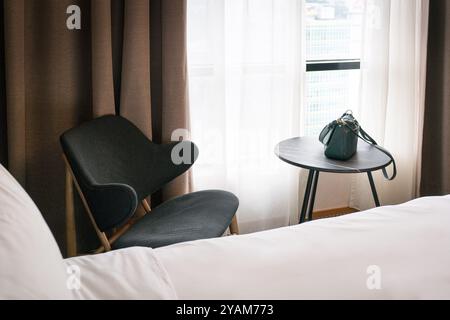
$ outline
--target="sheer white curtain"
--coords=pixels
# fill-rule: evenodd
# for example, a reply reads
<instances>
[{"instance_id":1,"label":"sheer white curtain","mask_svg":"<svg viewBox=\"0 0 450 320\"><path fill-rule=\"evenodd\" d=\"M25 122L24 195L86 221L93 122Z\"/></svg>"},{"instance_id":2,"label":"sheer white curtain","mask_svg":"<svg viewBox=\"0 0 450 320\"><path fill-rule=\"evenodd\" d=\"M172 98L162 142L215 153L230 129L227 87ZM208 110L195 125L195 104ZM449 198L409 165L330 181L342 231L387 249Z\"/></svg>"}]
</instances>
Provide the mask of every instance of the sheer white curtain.
<instances>
[{"instance_id":1,"label":"sheer white curtain","mask_svg":"<svg viewBox=\"0 0 450 320\"><path fill-rule=\"evenodd\" d=\"M362 63L361 100L359 114L362 125L377 141L392 152L397 162L398 174L394 181L385 181L380 173L375 176L380 197L383 204L394 204L409 200L417 195L417 191L420 163L424 105L426 55L428 23L428 0L367 0ZM373 207L373 202L366 177L355 177L352 188L351 205L361 209Z\"/></svg>"},{"instance_id":2,"label":"sheer white curtain","mask_svg":"<svg viewBox=\"0 0 450 320\"><path fill-rule=\"evenodd\" d=\"M302 77L305 70L302 47L302 0L188 0L188 55L192 138L199 146L200 154L193 171L195 189L220 188L234 192L240 199L238 218L241 231L248 232L288 225L289 221L298 215L298 171L276 158L274 151L275 144L283 139L299 135L302 93Z\"/></svg>"}]
</instances>

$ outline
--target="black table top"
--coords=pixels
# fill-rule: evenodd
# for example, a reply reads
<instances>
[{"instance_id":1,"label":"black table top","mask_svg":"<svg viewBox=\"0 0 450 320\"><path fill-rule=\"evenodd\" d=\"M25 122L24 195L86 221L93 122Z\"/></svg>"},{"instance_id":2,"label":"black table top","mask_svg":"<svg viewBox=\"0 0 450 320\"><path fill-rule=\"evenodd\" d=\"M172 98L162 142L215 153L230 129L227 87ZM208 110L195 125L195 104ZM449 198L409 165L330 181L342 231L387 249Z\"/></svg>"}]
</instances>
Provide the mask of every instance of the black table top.
<instances>
[{"instance_id":1,"label":"black table top","mask_svg":"<svg viewBox=\"0 0 450 320\"><path fill-rule=\"evenodd\" d=\"M323 144L317 138L311 137L299 137L286 140L279 143L275 148L275 154L282 160L292 165L312 170L337 173L356 173L373 171L381 169L387 166L391 163L391 159L382 152L362 140L358 140L358 148L356 153L351 159L344 161L333 160L325 157Z\"/></svg>"}]
</instances>

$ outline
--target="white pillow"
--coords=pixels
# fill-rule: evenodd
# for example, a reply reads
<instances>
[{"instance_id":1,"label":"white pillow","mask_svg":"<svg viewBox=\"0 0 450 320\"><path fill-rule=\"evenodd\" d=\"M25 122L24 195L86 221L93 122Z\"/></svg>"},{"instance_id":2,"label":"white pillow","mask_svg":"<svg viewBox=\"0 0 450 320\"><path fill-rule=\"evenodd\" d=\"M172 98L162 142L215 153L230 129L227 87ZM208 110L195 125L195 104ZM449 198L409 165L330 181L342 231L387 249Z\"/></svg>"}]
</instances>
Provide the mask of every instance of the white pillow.
<instances>
[{"instance_id":1,"label":"white pillow","mask_svg":"<svg viewBox=\"0 0 450 320\"><path fill-rule=\"evenodd\" d=\"M151 248L137 247L117 250L102 254L85 256L66 259L65 262L67 266L72 268L79 275L77 285L78 283L79 290L72 290L77 299L106 299L110 300L119 299L147 299L145 300L177 299L177 295L173 286L170 278L165 269L161 264Z\"/></svg>"},{"instance_id":2,"label":"white pillow","mask_svg":"<svg viewBox=\"0 0 450 320\"><path fill-rule=\"evenodd\" d=\"M70 299L72 294L67 285L67 274L61 253L53 236L35 204L14 178L0 164L0 299Z\"/></svg>"}]
</instances>

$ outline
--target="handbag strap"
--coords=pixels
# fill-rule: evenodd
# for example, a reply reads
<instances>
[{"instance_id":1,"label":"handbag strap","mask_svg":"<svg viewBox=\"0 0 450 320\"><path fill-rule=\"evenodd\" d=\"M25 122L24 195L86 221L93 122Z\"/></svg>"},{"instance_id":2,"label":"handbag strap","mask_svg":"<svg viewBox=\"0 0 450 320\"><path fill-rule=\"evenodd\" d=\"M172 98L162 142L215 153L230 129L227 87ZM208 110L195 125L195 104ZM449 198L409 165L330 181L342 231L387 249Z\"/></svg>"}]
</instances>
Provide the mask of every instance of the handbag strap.
<instances>
[{"instance_id":1,"label":"handbag strap","mask_svg":"<svg viewBox=\"0 0 450 320\"><path fill-rule=\"evenodd\" d=\"M391 159L393 166L393 171L391 176L389 178L389 175L386 169L386 167L382 168L382 171L384 178L390 181L394 180L397 174L397 172L396 163L394 158L391 153L384 148L378 145L376 141L366 132L360 127L359 133L355 132L346 122L344 122L345 126L350 129L350 131L356 135L361 139L374 147L386 155Z\"/></svg>"}]
</instances>

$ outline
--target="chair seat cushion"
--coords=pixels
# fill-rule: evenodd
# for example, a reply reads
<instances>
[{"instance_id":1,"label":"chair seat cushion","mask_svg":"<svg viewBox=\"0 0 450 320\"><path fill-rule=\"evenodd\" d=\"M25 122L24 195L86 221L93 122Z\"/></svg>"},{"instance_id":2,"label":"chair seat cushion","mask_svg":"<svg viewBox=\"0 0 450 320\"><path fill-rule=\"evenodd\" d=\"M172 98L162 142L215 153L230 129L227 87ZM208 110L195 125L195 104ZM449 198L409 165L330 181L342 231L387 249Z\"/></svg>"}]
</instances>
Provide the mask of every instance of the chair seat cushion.
<instances>
[{"instance_id":1,"label":"chair seat cushion","mask_svg":"<svg viewBox=\"0 0 450 320\"><path fill-rule=\"evenodd\" d=\"M155 248L182 242L216 237L220 237L227 229L238 207L239 202L236 196L229 192L216 190L208 190L191 193L181 196L165 202L151 211L136 223L123 235L113 243L113 248L116 249L135 246L141 246Z\"/></svg>"}]
</instances>

